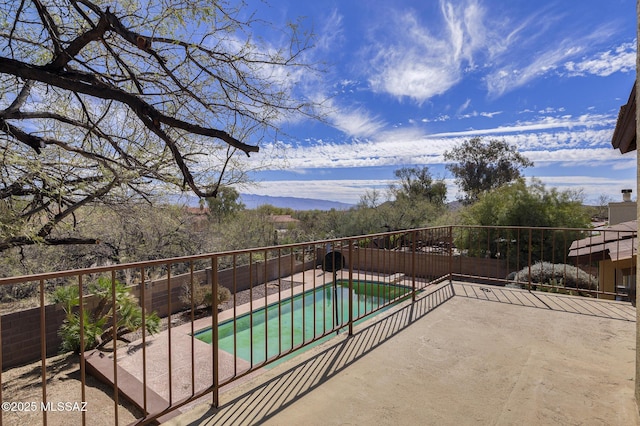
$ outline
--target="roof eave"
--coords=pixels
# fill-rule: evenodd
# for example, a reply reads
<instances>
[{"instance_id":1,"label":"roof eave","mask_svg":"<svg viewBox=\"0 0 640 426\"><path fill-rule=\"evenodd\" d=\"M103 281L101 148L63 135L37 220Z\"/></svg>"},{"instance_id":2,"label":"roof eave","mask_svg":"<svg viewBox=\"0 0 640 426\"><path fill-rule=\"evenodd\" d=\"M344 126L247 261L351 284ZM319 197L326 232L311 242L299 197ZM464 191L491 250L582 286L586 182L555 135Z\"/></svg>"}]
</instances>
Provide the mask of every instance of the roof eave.
<instances>
[{"instance_id":1,"label":"roof eave","mask_svg":"<svg viewBox=\"0 0 640 426\"><path fill-rule=\"evenodd\" d=\"M634 82L627 104L621 107L612 139L612 146L623 154L636 150L636 85Z\"/></svg>"}]
</instances>

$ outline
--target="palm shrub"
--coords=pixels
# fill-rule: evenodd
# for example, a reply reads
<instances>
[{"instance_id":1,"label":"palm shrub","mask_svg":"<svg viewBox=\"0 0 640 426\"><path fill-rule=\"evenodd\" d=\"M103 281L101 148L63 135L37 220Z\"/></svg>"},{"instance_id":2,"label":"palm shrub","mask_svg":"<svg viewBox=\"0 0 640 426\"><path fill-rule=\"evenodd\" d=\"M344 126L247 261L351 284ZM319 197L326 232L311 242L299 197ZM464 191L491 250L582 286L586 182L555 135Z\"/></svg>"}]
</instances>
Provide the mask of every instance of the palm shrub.
<instances>
[{"instance_id":1,"label":"palm shrub","mask_svg":"<svg viewBox=\"0 0 640 426\"><path fill-rule=\"evenodd\" d=\"M61 304L66 316L58 332L62 340L62 351L66 352L71 351L79 352L81 348L80 334L81 326L84 331L84 349L87 350L103 346L114 338L114 327L116 339L120 339L125 334L139 330L143 325L141 308L136 297L127 289L125 285L117 280L113 282L113 290L111 280L105 277L101 277L89 285L89 290L98 300L95 308L91 309L80 307L78 286L73 285L57 287L51 297L53 303ZM158 333L160 326L160 319L154 311L146 315L144 324L147 332L151 334ZM115 303L112 302L115 293Z\"/></svg>"}]
</instances>

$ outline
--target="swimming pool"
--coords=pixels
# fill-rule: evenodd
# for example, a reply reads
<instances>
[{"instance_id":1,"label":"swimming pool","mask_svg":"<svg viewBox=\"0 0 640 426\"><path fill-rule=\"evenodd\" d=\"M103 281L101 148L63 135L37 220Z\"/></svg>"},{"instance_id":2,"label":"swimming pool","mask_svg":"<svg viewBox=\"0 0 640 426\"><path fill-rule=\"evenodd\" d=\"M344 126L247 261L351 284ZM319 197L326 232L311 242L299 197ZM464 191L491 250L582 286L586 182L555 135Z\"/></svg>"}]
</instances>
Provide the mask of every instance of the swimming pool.
<instances>
[{"instance_id":1,"label":"swimming pool","mask_svg":"<svg viewBox=\"0 0 640 426\"><path fill-rule=\"evenodd\" d=\"M337 281L336 287L331 283L281 301L238 317L234 320L226 321L218 325L219 348L237 356L255 365L277 356L305 343L310 342L323 335L348 323L349 285L347 281ZM402 300L411 295L412 287L375 282L353 282L353 317L358 318L379 309L394 300ZM212 342L212 329L210 327L196 333L195 337L207 343Z\"/></svg>"}]
</instances>

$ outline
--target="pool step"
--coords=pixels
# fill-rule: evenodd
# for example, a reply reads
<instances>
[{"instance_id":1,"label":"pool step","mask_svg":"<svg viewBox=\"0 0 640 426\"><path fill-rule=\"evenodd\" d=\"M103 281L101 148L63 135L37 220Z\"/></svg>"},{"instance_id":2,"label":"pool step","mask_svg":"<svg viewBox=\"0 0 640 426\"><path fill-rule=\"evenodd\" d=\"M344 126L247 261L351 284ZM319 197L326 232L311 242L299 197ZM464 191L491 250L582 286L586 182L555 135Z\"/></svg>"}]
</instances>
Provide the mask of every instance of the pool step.
<instances>
[{"instance_id":1,"label":"pool step","mask_svg":"<svg viewBox=\"0 0 640 426\"><path fill-rule=\"evenodd\" d=\"M114 373L113 358L107 353L96 349L94 350L85 352L85 360L88 373L92 375L104 383L113 386L114 378ZM128 400L144 412L143 383L130 373L117 365L118 388L120 396ZM169 402L148 387L147 388L147 413L155 413L160 412L169 407ZM159 418L157 423L161 423L179 415L181 411L177 409Z\"/></svg>"}]
</instances>

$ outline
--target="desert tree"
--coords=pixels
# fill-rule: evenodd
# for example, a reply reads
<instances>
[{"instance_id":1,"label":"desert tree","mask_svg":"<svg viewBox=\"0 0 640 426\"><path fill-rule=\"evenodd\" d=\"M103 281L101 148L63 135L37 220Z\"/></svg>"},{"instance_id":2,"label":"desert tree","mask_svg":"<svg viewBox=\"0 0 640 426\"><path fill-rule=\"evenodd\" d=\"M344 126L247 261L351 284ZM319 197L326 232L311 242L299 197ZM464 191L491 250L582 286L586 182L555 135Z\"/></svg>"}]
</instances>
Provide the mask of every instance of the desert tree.
<instances>
[{"instance_id":1,"label":"desert tree","mask_svg":"<svg viewBox=\"0 0 640 426\"><path fill-rule=\"evenodd\" d=\"M210 218L215 220L219 225L226 219L232 216L245 208L245 204L241 202L239 192L232 187L226 186L219 187L218 196L206 198L206 202L209 208L209 212Z\"/></svg>"},{"instance_id":2,"label":"desert tree","mask_svg":"<svg viewBox=\"0 0 640 426\"><path fill-rule=\"evenodd\" d=\"M584 237L584 230L590 226L590 218L583 206L584 196L582 191L547 188L538 180L534 179L528 184L521 178L488 192L483 193L477 202L470 206L466 206L461 213L461 223L472 227L463 228L456 242L457 247L465 249L472 255L477 256L483 254L507 259L511 267L526 265L530 262L547 261L554 263L565 263L570 243Z\"/></svg>"},{"instance_id":3,"label":"desert tree","mask_svg":"<svg viewBox=\"0 0 640 426\"><path fill-rule=\"evenodd\" d=\"M433 222L444 210L447 194L447 188L443 178L434 178L426 165L422 167L402 167L395 170L396 181L390 187L390 193L394 199L387 209L382 211L387 229L394 230L425 226Z\"/></svg>"},{"instance_id":4,"label":"desert tree","mask_svg":"<svg viewBox=\"0 0 640 426\"><path fill-rule=\"evenodd\" d=\"M446 167L453 174L460 189L464 194L462 201L466 204L471 204L477 200L481 194L500 187L521 177L521 169L533 166L533 162L518 152L517 147L509 144L503 140L492 139L486 142L481 137L474 137L444 153L444 160L450 162Z\"/></svg>"},{"instance_id":5,"label":"desert tree","mask_svg":"<svg viewBox=\"0 0 640 426\"><path fill-rule=\"evenodd\" d=\"M307 56L313 38L296 23L279 30L253 17L244 3L197 0L131 0L117 3L97 0L0 0L0 250L34 244L95 244L95 236L66 232L74 226L74 215L85 205L98 202L120 204L135 198L151 201L155 195L187 190L201 198L215 197L220 186L245 181L249 167L245 155L258 152L260 142L276 133L278 124L292 115L314 116L313 105L297 92L295 82L315 71ZM285 41L277 47L253 36L263 30L282 32L276 38Z\"/></svg>"},{"instance_id":6,"label":"desert tree","mask_svg":"<svg viewBox=\"0 0 640 426\"><path fill-rule=\"evenodd\" d=\"M602 219L604 218L609 219L609 203L613 202L613 198L609 194L603 193L598 196L594 210L594 216L598 219Z\"/></svg>"},{"instance_id":7,"label":"desert tree","mask_svg":"<svg viewBox=\"0 0 640 426\"><path fill-rule=\"evenodd\" d=\"M391 190L396 199L405 198L415 201L425 200L440 206L445 203L447 190L446 185L443 179L434 179L427 166L421 168L415 167L403 167L395 170L394 173L397 179L391 186Z\"/></svg>"},{"instance_id":8,"label":"desert tree","mask_svg":"<svg viewBox=\"0 0 640 426\"><path fill-rule=\"evenodd\" d=\"M384 192L377 189L368 190L362 195L358 204L348 211L341 212L338 222L332 226L332 234L339 237L369 234L426 226L442 213L446 199L446 186L443 180L433 178L428 167L402 167L393 171L396 178Z\"/></svg>"}]
</instances>

